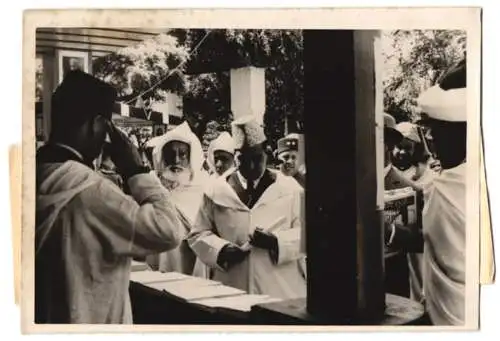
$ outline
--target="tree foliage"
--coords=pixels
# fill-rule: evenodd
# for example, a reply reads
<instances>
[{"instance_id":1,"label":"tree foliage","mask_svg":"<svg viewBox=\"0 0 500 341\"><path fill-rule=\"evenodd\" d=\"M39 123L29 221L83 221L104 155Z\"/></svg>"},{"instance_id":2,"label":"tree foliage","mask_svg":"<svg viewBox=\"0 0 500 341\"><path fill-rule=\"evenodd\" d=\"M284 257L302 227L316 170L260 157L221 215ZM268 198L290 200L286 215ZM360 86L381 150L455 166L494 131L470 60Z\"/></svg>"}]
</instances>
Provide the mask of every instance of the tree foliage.
<instances>
[{"instance_id":1,"label":"tree foliage","mask_svg":"<svg viewBox=\"0 0 500 341\"><path fill-rule=\"evenodd\" d=\"M187 60L189 52L185 46L180 45L176 38L168 34L160 34L152 38L135 45L121 49L117 53L109 54L95 61L93 67L94 75L114 86L118 91L121 100L130 100L159 83L154 89L144 94L143 99L163 100L165 91L182 94L186 88L186 80L183 73L184 64Z\"/></svg>"},{"instance_id":2,"label":"tree foliage","mask_svg":"<svg viewBox=\"0 0 500 341\"><path fill-rule=\"evenodd\" d=\"M272 145L284 134L284 122L287 116L297 123L292 128L300 131L303 120L303 39L301 30L237 30L231 29L209 30L178 30L170 31L181 43L187 45L194 54L188 63L187 70L190 74L189 79L189 87L184 98L184 114L200 138L209 122L213 120L219 123L222 130L229 130L232 118L231 109L229 69L249 66L266 67L266 111L264 117L265 129Z\"/></svg>"},{"instance_id":3,"label":"tree foliage","mask_svg":"<svg viewBox=\"0 0 500 341\"><path fill-rule=\"evenodd\" d=\"M384 110L395 117L397 121L410 121L418 118L418 110L416 106L416 99L423 90L435 84L441 74L465 57L466 47L466 36L464 31L454 30L397 30L383 32L384 74L383 84L384 88Z\"/></svg>"}]
</instances>

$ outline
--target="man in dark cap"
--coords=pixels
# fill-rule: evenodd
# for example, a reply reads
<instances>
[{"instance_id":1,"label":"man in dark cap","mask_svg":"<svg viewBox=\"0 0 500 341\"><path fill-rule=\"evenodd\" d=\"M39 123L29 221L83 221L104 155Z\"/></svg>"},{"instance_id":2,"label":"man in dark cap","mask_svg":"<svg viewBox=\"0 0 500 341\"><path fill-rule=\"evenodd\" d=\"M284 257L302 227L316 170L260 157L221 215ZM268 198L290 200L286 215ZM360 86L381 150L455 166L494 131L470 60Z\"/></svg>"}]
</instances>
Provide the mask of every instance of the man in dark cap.
<instances>
[{"instance_id":1,"label":"man in dark cap","mask_svg":"<svg viewBox=\"0 0 500 341\"><path fill-rule=\"evenodd\" d=\"M137 149L124 134L113 125L110 120L116 93L114 89L105 83L81 71L70 71L52 96L52 131L48 144L38 150L36 162L35 301L35 323L62 323L111 324L132 323L132 315L128 291L131 257L140 257L174 248L180 243L180 221L168 192L156 177L150 175L144 167ZM113 162L130 190L131 196L127 196L115 185L93 170L93 161L101 152L107 133L111 141L109 152Z\"/></svg>"},{"instance_id":2,"label":"man in dark cap","mask_svg":"<svg viewBox=\"0 0 500 341\"><path fill-rule=\"evenodd\" d=\"M276 150L277 157L281 163L281 170L284 175L291 176L303 187L305 186L305 178L304 165L300 165L299 154L299 144L300 138L298 134L290 134L277 141L277 152Z\"/></svg>"},{"instance_id":3,"label":"man in dark cap","mask_svg":"<svg viewBox=\"0 0 500 341\"><path fill-rule=\"evenodd\" d=\"M446 73L435 86L431 87L421 94L418 100L419 105L427 118L422 122L430 128L435 147L435 152L441 164L442 171L424 191L425 203L423 218L423 233L397 228L394 235L393 243L402 247L420 242L423 246L423 289L427 312L434 325L463 325L465 321L465 275L466 225L465 221L466 203L466 164L467 128L466 87L466 62L464 60Z\"/></svg>"}]
</instances>

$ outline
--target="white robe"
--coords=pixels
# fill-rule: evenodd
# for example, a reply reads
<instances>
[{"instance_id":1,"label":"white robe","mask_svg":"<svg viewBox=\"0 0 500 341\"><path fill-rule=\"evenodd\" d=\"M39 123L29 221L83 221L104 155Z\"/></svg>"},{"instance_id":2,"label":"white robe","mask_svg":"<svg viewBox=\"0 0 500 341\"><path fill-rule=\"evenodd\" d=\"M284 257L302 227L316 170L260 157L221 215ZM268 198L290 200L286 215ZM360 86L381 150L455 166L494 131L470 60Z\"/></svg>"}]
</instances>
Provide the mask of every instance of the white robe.
<instances>
[{"instance_id":1,"label":"white robe","mask_svg":"<svg viewBox=\"0 0 500 341\"><path fill-rule=\"evenodd\" d=\"M36 283L40 312L44 317L46 323L82 323L95 324L110 323L114 324L133 323L128 289L131 257L143 257L151 253L164 251L176 247L180 241L179 220L168 193L157 179L147 174L136 175L127 181L133 197L127 196L116 186L86 166L74 161L37 165L37 177L40 182L36 199L36 270L38 274ZM62 287L63 292L58 291L57 286Z\"/></svg>"},{"instance_id":2,"label":"white robe","mask_svg":"<svg viewBox=\"0 0 500 341\"><path fill-rule=\"evenodd\" d=\"M465 219L466 201L466 163L451 169L442 171L440 176L436 177L425 193L427 198L423 213L424 252L423 257L423 273L424 291L427 310L434 325L463 325L465 312L465 275L466 223Z\"/></svg>"},{"instance_id":3,"label":"white robe","mask_svg":"<svg viewBox=\"0 0 500 341\"><path fill-rule=\"evenodd\" d=\"M163 272L178 272L205 278L208 276L203 266L197 260L194 253L185 240L177 248L160 254L147 256L147 263L155 270ZM183 239L188 235L191 230L200 207L206 183L201 181L197 181L185 186L181 186L172 190L172 201L177 208L183 219L181 219L183 223L182 236Z\"/></svg>"},{"instance_id":4,"label":"white robe","mask_svg":"<svg viewBox=\"0 0 500 341\"><path fill-rule=\"evenodd\" d=\"M186 185L182 185L172 190L172 199L181 215L183 228L182 235L183 239L187 236L191 229L199 209L204 190L207 185L209 177L207 173L202 169L203 159L203 150L200 142L196 135L192 132L187 122L185 122L172 130L163 135L155 138L149 145L154 147L152 152L154 168L159 174L165 169L165 165L163 157L163 147L168 143L174 141L179 141L188 144L190 148L190 158L189 163L192 173L190 182ZM183 240L179 247L164 253L150 256L147 259L147 263L151 266L153 270L158 270L162 272L176 272L203 277L208 276L204 268L196 258L195 254L190 248L187 241Z\"/></svg>"},{"instance_id":5,"label":"white robe","mask_svg":"<svg viewBox=\"0 0 500 341\"><path fill-rule=\"evenodd\" d=\"M277 173L276 181L264 192L252 209L243 204L233 189L224 178L220 178L207 190L195 225L188 239L190 246L204 263L215 269L214 280L220 281L226 285L241 289L253 294L265 294L276 298L289 299L306 297L306 282L300 268L300 262L305 256L300 251L301 221L301 194L303 190L295 180ZM266 230L272 229L272 233L277 237L279 253L277 264L273 263L268 251L253 247L249 256L241 263L230 269L226 272L217 265L217 260L220 250L226 245L231 243L241 246L248 242L248 236L253 233L256 227L260 227Z\"/></svg>"}]
</instances>

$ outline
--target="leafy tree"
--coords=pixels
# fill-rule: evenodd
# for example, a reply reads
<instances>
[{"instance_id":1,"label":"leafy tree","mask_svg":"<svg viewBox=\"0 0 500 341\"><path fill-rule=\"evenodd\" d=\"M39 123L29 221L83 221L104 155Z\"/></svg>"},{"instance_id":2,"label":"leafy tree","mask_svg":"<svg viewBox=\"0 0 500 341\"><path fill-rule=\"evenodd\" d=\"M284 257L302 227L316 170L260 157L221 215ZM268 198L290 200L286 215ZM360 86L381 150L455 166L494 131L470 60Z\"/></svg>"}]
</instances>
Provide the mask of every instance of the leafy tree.
<instances>
[{"instance_id":1,"label":"leafy tree","mask_svg":"<svg viewBox=\"0 0 500 341\"><path fill-rule=\"evenodd\" d=\"M421 92L430 86L434 85L443 73L458 62L465 56L466 46L466 35L464 31L456 30L398 30L383 32L384 76L383 82L384 90L384 110L395 117L397 121L409 121L417 119L419 114L416 104L416 99Z\"/></svg>"},{"instance_id":2,"label":"leafy tree","mask_svg":"<svg viewBox=\"0 0 500 341\"><path fill-rule=\"evenodd\" d=\"M273 146L284 133L285 120L287 116L294 124L290 125L293 130L300 130L303 120L303 43L302 32L298 30L236 30L230 29L210 30L207 36L207 30L185 30L180 29L169 32L178 39L181 44L186 44L194 54L187 64L186 70L189 74L189 87L184 97L184 114L197 134L201 137L208 122L214 120L222 125L224 130L229 130L229 124L231 120L229 77L229 69L252 65L266 68L266 110L264 118L265 128Z\"/></svg>"},{"instance_id":3,"label":"leafy tree","mask_svg":"<svg viewBox=\"0 0 500 341\"><path fill-rule=\"evenodd\" d=\"M143 92L148 90L159 82L158 86L143 95L143 99L163 100L165 91L182 94L185 90L187 85L183 72L184 64L187 60L189 52L185 46L180 45L177 39L166 32L144 41L136 45L124 48L115 53L96 59L93 66L94 75L114 86L119 91L119 100L130 101Z\"/></svg>"}]
</instances>

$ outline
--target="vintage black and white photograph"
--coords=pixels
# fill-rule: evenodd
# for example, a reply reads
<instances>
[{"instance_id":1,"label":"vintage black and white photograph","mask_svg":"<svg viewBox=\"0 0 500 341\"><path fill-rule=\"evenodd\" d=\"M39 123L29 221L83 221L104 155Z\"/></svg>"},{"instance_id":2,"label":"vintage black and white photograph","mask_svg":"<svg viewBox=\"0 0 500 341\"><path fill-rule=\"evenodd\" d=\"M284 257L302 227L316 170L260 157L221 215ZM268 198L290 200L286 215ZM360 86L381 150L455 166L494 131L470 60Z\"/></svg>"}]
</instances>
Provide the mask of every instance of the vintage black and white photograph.
<instances>
[{"instance_id":1,"label":"vintage black and white photograph","mask_svg":"<svg viewBox=\"0 0 500 341\"><path fill-rule=\"evenodd\" d=\"M305 27L255 28L183 27L100 25L86 26L36 26L34 63L35 104L30 115L34 129L34 213L33 274L29 276L32 286L31 315L35 325L82 324L129 325L330 326L362 326L477 327L476 296L479 289L470 267L477 266L476 255L466 251L478 242L479 221L473 220L479 175L471 171L478 159L470 138L478 125L478 110L470 96L478 96L479 25L459 24L440 27L404 28L362 27L356 29ZM466 22L475 23L480 11L471 11Z\"/></svg>"}]
</instances>

